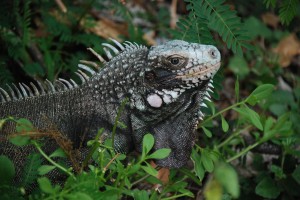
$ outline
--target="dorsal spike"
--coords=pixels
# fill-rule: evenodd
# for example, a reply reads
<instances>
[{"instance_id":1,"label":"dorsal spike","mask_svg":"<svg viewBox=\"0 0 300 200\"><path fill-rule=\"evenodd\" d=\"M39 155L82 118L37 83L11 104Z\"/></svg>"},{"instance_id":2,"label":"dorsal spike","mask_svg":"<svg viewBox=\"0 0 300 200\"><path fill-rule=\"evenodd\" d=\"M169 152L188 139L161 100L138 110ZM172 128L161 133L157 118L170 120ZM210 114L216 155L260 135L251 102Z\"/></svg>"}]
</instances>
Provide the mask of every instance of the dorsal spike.
<instances>
[{"instance_id":1,"label":"dorsal spike","mask_svg":"<svg viewBox=\"0 0 300 200\"><path fill-rule=\"evenodd\" d=\"M102 43L102 45L112 50L116 55L119 54L119 50L110 44L106 43Z\"/></svg>"},{"instance_id":2,"label":"dorsal spike","mask_svg":"<svg viewBox=\"0 0 300 200\"><path fill-rule=\"evenodd\" d=\"M40 96L40 95L39 91L34 83L30 82L31 87L33 88L34 94L36 96Z\"/></svg>"},{"instance_id":3,"label":"dorsal spike","mask_svg":"<svg viewBox=\"0 0 300 200\"><path fill-rule=\"evenodd\" d=\"M96 72L94 70L87 66L82 64L78 64L78 67L82 69L85 69L83 70L90 72L93 76Z\"/></svg>"},{"instance_id":4,"label":"dorsal spike","mask_svg":"<svg viewBox=\"0 0 300 200\"><path fill-rule=\"evenodd\" d=\"M208 83L208 87L213 88L215 87L211 84L213 83Z\"/></svg>"},{"instance_id":5,"label":"dorsal spike","mask_svg":"<svg viewBox=\"0 0 300 200\"><path fill-rule=\"evenodd\" d=\"M208 86L206 90L209 92L213 93L213 90L209 87Z\"/></svg>"},{"instance_id":6,"label":"dorsal spike","mask_svg":"<svg viewBox=\"0 0 300 200\"><path fill-rule=\"evenodd\" d=\"M58 87L56 87L56 91L65 91L69 89L63 82L64 81L58 80L56 80L54 86L57 86L58 86ZM58 84L62 86L62 88L60 87L58 85Z\"/></svg>"},{"instance_id":7,"label":"dorsal spike","mask_svg":"<svg viewBox=\"0 0 300 200\"><path fill-rule=\"evenodd\" d=\"M9 95L4 89L0 87L0 92L1 90L4 95L5 100L6 98L6 101L11 101L11 99Z\"/></svg>"},{"instance_id":8,"label":"dorsal spike","mask_svg":"<svg viewBox=\"0 0 300 200\"><path fill-rule=\"evenodd\" d=\"M42 96L43 95L46 94L45 90L41 82L39 81L37 81L39 87L41 91Z\"/></svg>"},{"instance_id":9,"label":"dorsal spike","mask_svg":"<svg viewBox=\"0 0 300 200\"><path fill-rule=\"evenodd\" d=\"M111 41L115 44L123 51L125 48L122 44L117 41L117 40L110 38Z\"/></svg>"},{"instance_id":10,"label":"dorsal spike","mask_svg":"<svg viewBox=\"0 0 300 200\"><path fill-rule=\"evenodd\" d=\"M73 85L68 81L64 79L60 78L59 77L59 81L60 81L64 83L65 83L65 84L62 84L67 88L65 89L72 89L73 87ZM66 83L67 86L65 86L65 85Z\"/></svg>"},{"instance_id":11,"label":"dorsal spike","mask_svg":"<svg viewBox=\"0 0 300 200\"><path fill-rule=\"evenodd\" d=\"M87 50L89 50L92 54L96 56L100 62L105 63L106 61L103 57L96 52L91 48L87 48Z\"/></svg>"},{"instance_id":12,"label":"dorsal spike","mask_svg":"<svg viewBox=\"0 0 300 200\"><path fill-rule=\"evenodd\" d=\"M82 83L85 83L86 81L82 75L80 73L76 72L75 73L80 79Z\"/></svg>"},{"instance_id":13,"label":"dorsal spike","mask_svg":"<svg viewBox=\"0 0 300 200\"><path fill-rule=\"evenodd\" d=\"M22 83L23 86L27 89L29 96L29 97L33 97L34 96L32 90L31 91L30 86L29 88L26 84Z\"/></svg>"},{"instance_id":14,"label":"dorsal spike","mask_svg":"<svg viewBox=\"0 0 300 200\"><path fill-rule=\"evenodd\" d=\"M105 52L109 60L113 58L113 57L109 50L105 47L103 49Z\"/></svg>"},{"instance_id":15,"label":"dorsal spike","mask_svg":"<svg viewBox=\"0 0 300 200\"><path fill-rule=\"evenodd\" d=\"M12 85L14 86L15 90L17 93L18 97L16 98L21 99L23 98L23 94L22 96L20 89L13 83Z\"/></svg>"},{"instance_id":16,"label":"dorsal spike","mask_svg":"<svg viewBox=\"0 0 300 200\"><path fill-rule=\"evenodd\" d=\"M6 101L3 95L0 93L0 103L5 103Z\"/></svg>"},{"instance_id":17,"label":"dorsal spike","mask_svg":"<svg viewBox=\"0 0 300 200\"><path fill-rule=\"evenodd\" d=\"M99 69L99 65L97 63L90 61L83 60L79 60L80 63L83 64L88 65L86 66L90 65L97 69Z\"/></svg>"},{"instance_id":18,"label":"dorsal spike","mask_svg":"<svg viewBox=\"0 0 300 200\"><path fill-rule=\"evenodd\" d=\"M48 87L49 91L53 93L56 92L54 85L47 79L46 80L47 85L48 83Z\"/></svg>"},{"instance_id":19,"label":"dorsal spike","mask_svg":"<svg viewBox=\"0 0 300 200\"><path fill-rule=\"evenodd\" d=\"M17 100L17 98L14 91L9 84L6 84L11 94L11 96L13 100Z\"/></svg>"},{"instance_id":20,"label":"dorsal spike","mask_svg":"<svg viewBox=\"0 0 300 200\"><path fill-rule=\"evenodd\" d=\"M73 79L70 79L70 81L73 85L75 88L79 86L78 85Z\"/></svg>"},{"instance_id":21,"label":"dorsal spike","mask_svg":"<svg viewBox=\"0 0 300 200\"><path fill-rule=\"evenodd\" d=\"M19 83L19 86L21 90L21 92L24 98L27 98L28 96L28 95L25 89L21 83Z\"/></svg>"},{"instance_id":22,"label":"dorsal spike","mask_svg":"<svg viewBox=\"0 0 300 200\"><path fill-rule=\"evenodd\" d=\"M88 76L83 72L80 70L77 71L83 76L85 80L89 80L89 76Z\"/></svg>"},{"instance_id":23,"label":"dorsal spike","mask_svg":"<svg viewBox=\"0 0 300 200\"><path fill-rule=\"evenodd\" d=\"M124 43L129 45L131 48L132 49L136 49L137 48L133 43L129 41L125 41Z\"/></svg>"},{"instance_id":24,"label":"dorsal spike","mask_svg":"<svg viewBox=\"0 0 300 200\"><path fill-rule=\"evenodd\" d=\"M125 43L124 44L125 48L128 49L133 50L135 48L130 47L132 46Z\"/></svg>"}]
</instances>

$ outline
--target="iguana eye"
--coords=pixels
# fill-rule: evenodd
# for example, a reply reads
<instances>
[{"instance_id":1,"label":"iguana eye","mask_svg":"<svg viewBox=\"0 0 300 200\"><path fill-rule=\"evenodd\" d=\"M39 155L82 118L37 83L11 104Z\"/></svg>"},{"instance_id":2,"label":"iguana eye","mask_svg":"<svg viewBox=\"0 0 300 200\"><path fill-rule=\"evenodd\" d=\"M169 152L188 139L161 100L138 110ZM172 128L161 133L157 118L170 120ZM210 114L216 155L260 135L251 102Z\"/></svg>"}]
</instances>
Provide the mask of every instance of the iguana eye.
<instances>
[{"instance_id":1,"label":"iguana eye","mask_svg":"<svg viewBox=\"0 0 300 200\"><path fill-rule=\"evenodd\" d=\"M166 63L169 67L173 68L172 67L177 69L182 67L186 64L187 60L185 57L182 57L177 55L173 55L169 57L168 57L166 61L168 62Z\"/></svg>"},{"instance_id":2,"label":"iguana eye","mask_svg":"<svg viewBox=\"0 0 300 200\"><path fill-rule=\"evenodd\" d=\"M170 61L172 65L175 65L179 64L179 58L177 57L173 58L171 58Z\"/></svg>"}]
</instances>

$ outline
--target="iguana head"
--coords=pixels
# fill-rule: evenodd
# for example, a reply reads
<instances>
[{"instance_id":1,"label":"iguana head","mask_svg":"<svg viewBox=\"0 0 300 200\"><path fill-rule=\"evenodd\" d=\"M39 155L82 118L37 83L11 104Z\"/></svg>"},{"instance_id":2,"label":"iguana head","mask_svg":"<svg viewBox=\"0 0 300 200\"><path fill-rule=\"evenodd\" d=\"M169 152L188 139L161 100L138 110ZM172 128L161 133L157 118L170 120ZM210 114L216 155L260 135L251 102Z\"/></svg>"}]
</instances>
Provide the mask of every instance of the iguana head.
<instances>
[{"instance_id":1,"label":"iguana head","mask_svg":"<svg viewBox=\"0 0 300 200\"><path fill-rule=\"evenodd\" d=\"M166 104L168 104L176 100L183 92L193 89L199 89L207 84L209 80L213 77L220 67L220 63L221 55L217 48L211 45L205 45L194 43L190 43L179 40L173 40L161 45L150 48L148 56L147 71L145 72L144 81L148 89L151 88L153 92L150 92L147 97L147 101L150 106L158 108Z\"/></svg>"}]
</instances>

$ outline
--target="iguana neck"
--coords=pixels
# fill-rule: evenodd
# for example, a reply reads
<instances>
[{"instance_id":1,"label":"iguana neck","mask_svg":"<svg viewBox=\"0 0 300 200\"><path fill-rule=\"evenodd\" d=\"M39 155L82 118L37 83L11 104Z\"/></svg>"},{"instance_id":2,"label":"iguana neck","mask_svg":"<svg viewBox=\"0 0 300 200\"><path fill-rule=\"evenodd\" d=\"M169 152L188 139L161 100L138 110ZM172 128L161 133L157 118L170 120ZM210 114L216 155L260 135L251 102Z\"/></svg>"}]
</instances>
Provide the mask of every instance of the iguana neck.
<instances>
[{"instance_id":1,"label":"iguana neck","mask_svg":"<svg viewBox=\"0 0 300 200\"><path fill-rule=\"evenodd\" d=\"M147 69L145 66L147 58L148 50L147 48L140 48L129 51L127 50L114 57L113 59L106 63L102 69L91 77L87 83L82 87L82 91L88 95L92 95L94 99L99 101L99 103L119 103L126 97L131 97L133 93L140 92L144 91L144 86L143 81L144 74Z\"/></svg>"}]
</instances>

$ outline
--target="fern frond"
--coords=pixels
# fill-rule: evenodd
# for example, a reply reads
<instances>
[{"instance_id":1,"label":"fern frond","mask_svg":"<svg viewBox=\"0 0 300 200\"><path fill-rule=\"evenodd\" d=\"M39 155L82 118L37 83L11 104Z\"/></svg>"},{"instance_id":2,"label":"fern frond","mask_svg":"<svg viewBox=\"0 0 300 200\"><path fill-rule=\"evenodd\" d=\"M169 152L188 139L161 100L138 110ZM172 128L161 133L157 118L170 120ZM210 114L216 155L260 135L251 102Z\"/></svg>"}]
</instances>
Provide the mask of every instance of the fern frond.
<instances>
[{"instance_id":1,"label":"fern frond","mask_svg":"<svg viewBox=\"0 0 300 200\"><path fill-rule=\"evenodd\" d=\"M232 11L229 6L224 4L224 0L201 0L196 3L192 4L193 8L198 16L203 15L209 22L209 27L214 31L218 32L224 42L226 42L228 48L232 49L233 52L239 54L237 55L242 55L242 47L248 48L249 45L247 43L248 37L246 36L246 32L243 28L240 18L236 15L236 11Z\"/></svg>"},{"instance_id":2,"label":"fern frond","mask_svg":"<svg viewBox=\"0 0 300 200\"><path fill-rule=\"evenodd\" d=\"M266 8L271 8L269 7L275 8L276 4L276 0L264 0L263 2L266 6Z\"/></svg>"},{"instance_id":3,"label":"fern frond","mask_svg":"<svg viewBox=\"0 0 300 200\"><path fill-rule=\"evenodd\" d=\"M297 13L297 5L299 1L300 0L284 0L281 5L279 11L279 15L280 19L283 24L289 24L294 17Z\"/></svg>"},{"instance_id":4,"label":"fern frond","mask_svg":"<svg viewBox=\"0 0 300 200\"><path fill-rule=\"evenodd\" d=\"M207 27L207 22L205 22L205 19L196 17L191 14L186 18L184 19L180 19L177 23L177 29L175 30L171 30L171 34L172 33L174 38L188 41L190 42L194 42L204 44L213 44L215 43L208 28Z\"/></svg>"},{"instance_id":5,"label":"fern frond","mask_svg":"<svg viewBox=\"0 0 300 200\"><path fill-rule=\"evenodd\" d=\"M31 184L37 179L38 175L38 171L37 169L41 166L42 162L42 158L40 154L36 153L31 153L27 158L22 176L21 182L21 186L26 187Z\"/></svg>"},{"instance_id":6,"label":"fern frond","mask_svg":"<svg viewBox=\"0 0 300 200\"><path fill-rule=\"evenodd\" d=\"M187 6L188 11L190 12L187 18L181 19L177 22L177 29L175 30L171 30L172 35L173 34L174 38L179 39L185 40L190 42L194 42L204 44L213 44L215 43L211 34L208 28L208 22L206 18L202 15L197 15L196 11L194 9L196 3L197 5L197 1L185 0L189 3Z\"/></svg>"},{"instance_id":7,"label":"fern frond","mask_svg":"<svg viewBox=\"0 0 300 200\"><path fill-rule=\"evenodd\" d=\"M18 32L20 36L22 42L22 46L24 46L30 43L31 33L30 22L31 24L31 7L30 9L31 0L27 0L29 1L25 1L22 5L20 1L14 1L14 7L13 7L15 15L15 18L17 26Z\"/></svg>"}]
</instances>

